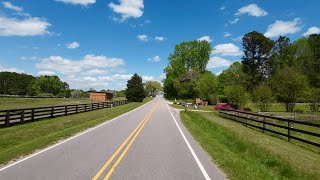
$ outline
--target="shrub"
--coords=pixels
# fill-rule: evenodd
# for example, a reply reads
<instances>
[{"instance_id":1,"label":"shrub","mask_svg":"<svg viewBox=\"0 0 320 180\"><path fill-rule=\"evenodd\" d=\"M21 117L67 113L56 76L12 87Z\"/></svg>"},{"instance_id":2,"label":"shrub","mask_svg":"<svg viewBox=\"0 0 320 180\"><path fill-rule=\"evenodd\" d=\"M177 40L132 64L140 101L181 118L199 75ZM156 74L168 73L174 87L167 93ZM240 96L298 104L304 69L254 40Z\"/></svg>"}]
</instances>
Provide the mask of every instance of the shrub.
<instances>
[{"instance_id":1,"label":"shrub","mask_svg":"<svg viewBox=\"0 0 320 180\"><path fill-rule=\"evenodd\" d=\"M272 92L270 88L266 85L262 84L260 85L254 89L252 94L253 96L253 100L259 104L259 107L262 112L268 112L270 110L273 100Z\"/></svg>"},{"instance_id":2,"label":"shrub","mask_svg":"<svg viewBox=\"0 0 320 180\"><path fill-rule=\"evenodd\" d=\"M223 103L216 103L218 104L214 105L214 110L234 110L233 106L231 105L233 104Z\"/></svg>"}]
</instances>

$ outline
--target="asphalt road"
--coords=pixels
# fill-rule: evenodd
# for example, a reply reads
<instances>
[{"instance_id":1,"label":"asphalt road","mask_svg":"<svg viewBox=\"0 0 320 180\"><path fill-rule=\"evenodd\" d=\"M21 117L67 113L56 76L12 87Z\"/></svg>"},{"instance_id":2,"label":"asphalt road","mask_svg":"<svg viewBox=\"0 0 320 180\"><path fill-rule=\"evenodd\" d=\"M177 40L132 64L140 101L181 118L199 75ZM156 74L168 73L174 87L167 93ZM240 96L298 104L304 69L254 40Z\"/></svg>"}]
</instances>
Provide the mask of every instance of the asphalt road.
<instances>
[{"instance_id":1,"label":"asphalt road","mask_svg":"<svg viewBox=\"0 0 320 180\"><path fill-rule=\"evenodd\" d=\"M179 179L183 180L214 179L224 179L224 177L215 166L207 155L189 133L180 121L179 112L169 107L164 99L157 97L152 101L145 105L135 110L87 131L51 147L30 156L15 163L0 169L0 179L3 180L44 180L48 179L57 180L66 180L73 179L77 180L100 179L128 179L132 180L153 179Z\"/></svg>"}]
</instances>

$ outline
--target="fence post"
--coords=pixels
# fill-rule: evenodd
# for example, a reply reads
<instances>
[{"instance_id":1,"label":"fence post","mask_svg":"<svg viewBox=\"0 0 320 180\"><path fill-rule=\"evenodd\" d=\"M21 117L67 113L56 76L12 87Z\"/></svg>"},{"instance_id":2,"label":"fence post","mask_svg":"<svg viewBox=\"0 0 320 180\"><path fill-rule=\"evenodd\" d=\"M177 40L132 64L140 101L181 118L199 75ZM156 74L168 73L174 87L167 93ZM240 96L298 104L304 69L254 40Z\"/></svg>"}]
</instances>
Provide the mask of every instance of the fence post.
<instances>
[{"instance_id":1,"label":"fence post","mask_svg":"<svg viewBox=\"0 0 320 180\"><path fill-rule=\"evenodd\" d=\"M291 130L290 132L291 127L291 123L292 122L288 121L288 142L292 141L291 140L290 136L291 138Z\"/></svg>"},{"instance_id":2,"label":"fence post","mask_svg":"<svg viewBox=\"0 0 320 180\"><path fill-rule=\"evenodd\" d=\"M65 106L65 116L67 116L67 106Z\"/></svg>"},{"instance_id":3,"label":"fence post","mask_svg":"<svg viewBox=\"0 0 320 180\"><path fill-rule=\"evenodd\" d=\"M78 113L78 104L76 104L76 113Z\"/></svg>"},{"instance_id":4,"label":"fence post","mask_svg":"<svg viewBox=\"0 0 320 180\"><path fill-rule=\"evenodd\" d=\"M84 110L86 113L87 109L87 104L85 104L85 108Z\"/></svg>"},{"instance_id":5,"label":"fence post","mask_svg":"<svg viewBox=\"0 0 320 180\"><path fill-rule=\"evenodd\" d=\"M51 119L53 117L54 111L54 107L52 107L51 110Z\"/></svg>"},{"instance_id":6,"label":"fence post","mask_svg":"<svg viewBox=\"0 0 320 180\"><path fill-rule=\"evenodd\" d=\"M265 123L266 117L264 117L263 120L263 134L265 131Z\"/></svg>"},{"instance_id":7,"label":"fence post","mask_svg":"<svg viewBox=\"0 0 320 180\"><path fill-rule=\"evenodd\" d=\"M93 104L95 103L91 103L91 110L93 110Z\"/></svg>"},{"instance_id":8,"label":"fence post","mask_svg":"<svg viewBox=\"0 0 320 180\"><path fill-rule=\"evenodd\" d=\"M35 121L34 116L34 108L32 108L31 111L31 121Z\"/></svg>"},{"instance_id":9,"label":"fence post","mask_svg":"<svg viewBox=\"0 0 320 180\"><path fill-rule=\"evenodd\" d=\"M24 110L22 110L20 122L21 123L25 122L24 121Z\"/></svg>"},{"instance_id":10,"label":"fence post","mask_svg":"<svg viewBox=\"0 0 320 180\"><path fill-rule=\"evenodd\" d=\"M6 113L5 126L8 127L9 126L10 116L10 111L6 111Z\"/></svg>"}]
</instances>

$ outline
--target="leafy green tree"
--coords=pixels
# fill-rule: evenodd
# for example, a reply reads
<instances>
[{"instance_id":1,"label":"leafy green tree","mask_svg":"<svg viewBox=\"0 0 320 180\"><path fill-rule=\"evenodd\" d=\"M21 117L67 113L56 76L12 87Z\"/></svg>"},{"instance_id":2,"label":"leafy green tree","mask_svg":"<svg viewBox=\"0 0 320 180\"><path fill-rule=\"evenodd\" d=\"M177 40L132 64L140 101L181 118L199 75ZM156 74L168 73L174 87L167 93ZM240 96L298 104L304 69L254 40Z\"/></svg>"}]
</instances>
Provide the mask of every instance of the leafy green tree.
<instances>
[{"instance_id":1,"label":"leafy green tree","mask_svg":"<svg viewBox=\"0 0 320 180\"><path fill-rule=\"evenodd\" d=\"M242 64L239 62L234 62L230 67L219 74L217 78L218 82L217 87L218 88L216 92L221 95L225 94L223 92L225 87L230 86L235 84L240 85L244 87L247 87L247 83L245 77L245 75L242 70Z\"/></svg>"},{"instance_id":2,"label":"leafy green tree","mask_svg":"<svg viewBox=\"0 0 320 180\"><path fill-rule=\"evenodd\" d=\"M309 36L308 41L310 46L311 52L311 58L307 64L308 67L306 68L307 70L306 74L307 74L309 81L310 85L313 87L320 88L320 34L313 34Z\"/></svg>"},{"instance_id":3,"label":"leafy green tree","mask_svg":"<svg viewBox=\"0 0 320 180\"><path fill-rule=\"evenodd\" d=\"M126 97L129 101L134 102L142 102L142 101L145 97L145 93L142 81L142 79L139 75L135 73L129 81L128 79L126 93Z\"/></svg>"},{"instance_id":4,"label":"leafy green tree","mask_svg":"<svg viewBox=\"0 0 320 180\"><path fill-rule=\"evenodd\" d=\"M197 83L197 88L199 93L199 97L202 99L204 99L209 100L211 104L217 102L217 90L217 80L215 75L209 71L206 71L199 79Z\"/></svg>"},{"instance_id":5,"label":"leafy green tree","mask_svg":"<svg viewBox=\"0 0 320 180\"><path fill-rule=\"evenodd\" d=\"M232 86L228 86L224 89L224 93L225 95L232 104L236 106L237 109L241 109L242 108L248 103L249 99L250 98L248 93L246 92L246 88L242 86L238 85L230 85Z\"/></svg>"},{"instance_id":6,"label":"leafy green tree","mask_svg":"<svg viewBox=\"0 0 320 180\"><path fill-rule=\"evenodd\" d=\"M206 41L198 41L194 40L196 41L183 42L175 46L174 53L170 54L169 59L169 65L165 68L166 78L164 81L164 90L168 97L187 98L192 98L196 97L197 93L196 88L196 83L201 76L206 70L207 62L208 64L210 54L212 50L210 44Z\"/></svg>"},{"instance_id":7,"label":"leafy green tree","mask_svg":"<svg viewBox=\"0 0 320 180\"><path fill-rule=\"evenodd\" d=\"M320 107L320 88L310 88L307 94L307 96L309 104L310 110L313 112L318 112Z\"/></svg>"},{"instance_id":8,"label":"leafy green tree","mask_svg":"<svg viewBox=\"0 0 320 180\"><path fill-rule=\"evenodd\" d=\"M27 89L27 88L31 82L36 78L31 75L23 74L21 74L13 72L0 72L0 94L20 95L26 95L28 90Z\"/></svg>"},{"instance_id":9,"label":"leafy green tree","mask_svg":"<svg viewBox=\"0 0 320 180\"><path fill-rule=\"evenodd\" d=\"M253 100L260 105L259 106L259 107L262 112L268 112L270 109L273 101L273 97L271 88L268 86L264 84L262 84L258 86L253 90Z\"/></svg>"},{"instance_id":10,"label":"leafy green tree","mask_svg":"<svg viewBox=\"0 0 320 180\"><path fill-rule=\"evenodd\" d=\"M275 74L277 70L278 71L281 71L282 68L284 68L284 66L292 66L293 64L293 59L292 55L290 51L291 47L290 39L284 36L280 36L275 42L274 46L271 51L271 56L268 61L271 67L271 75Z\"/></svg>"},{"instance_id":11,"label":"leafy green tree","mask_svg":"<svg viewBox=\"0 0 320 180\"><path fill-rule=\"evenodd\" d=\"M299 98L303 98L305 94L305 90L307 90L308 85L307 81L307 77L302 74L297 70L291 67L286 67L280 71L272 77L271 81L272 88L278 102L283 103L284 103L287 112L293 112L295 105Z\"/></svg>"},{"instance_id":12,"label":"leafy green tree","mask_svg":"<svg viewBox=\"0 0 320 180\"><path fill-rule=\"evenodd\" d=\"M69 87L69 86L66 82L62 82L59 78L58 76L48 76L44 75L46 76L41 76L39 77L30 84L28 88L30 96L31 95L47 95L51 94L55 96L57 96L70 97L71 93Z\"/></svg>"},{"instance_id":13,"label":"leafy green tree","mask_svg":"<svg viewBox=\"0 0 320 180\"><path fill-rule=\"evenodd\" d=\"M147 95L155 95L155 92L160 91L162 88L161 84L157 81L147 81L145 84L145 90Z\"/></svg>"},{"instance_id":14,"label":"leafy green tree","mask_svg":"<svg viewBox=\"0 0 320 180\"><path fill-rule=\"evenodd\" d=\"M270 56L271 49L273 48L274 44L274 42L262 34L255 31L245 34L242 40L244 55L242 59L243 68L243 72L246 74L248 83L248 90L252 91L251 90L268 77L270 76L271 72L271 68L270 64L268 60Z\"/></svg>"},{"instance_id":15,"label":"leafy green tree","mask_svg":"<svg viewBox=\"0 0 320 180\"><path fill-rule=\"evenodd\" d=\"M116 96L119 97L125 97L126 95L126 91L124 90L119 90L121 91L116 92Z\"/></svg>"}]
</instances>

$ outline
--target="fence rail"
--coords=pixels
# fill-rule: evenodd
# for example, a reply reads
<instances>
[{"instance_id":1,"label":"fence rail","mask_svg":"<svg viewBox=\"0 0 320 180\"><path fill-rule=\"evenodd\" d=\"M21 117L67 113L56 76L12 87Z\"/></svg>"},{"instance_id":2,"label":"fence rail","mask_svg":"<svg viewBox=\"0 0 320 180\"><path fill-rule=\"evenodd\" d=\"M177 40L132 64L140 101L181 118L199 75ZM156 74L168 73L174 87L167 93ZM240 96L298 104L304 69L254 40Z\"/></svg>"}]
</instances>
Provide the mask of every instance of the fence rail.
<instances>
[{"instance_id":1,"label":"fence rail","mask_svg":"<svg viewBox=\"0 0 320 180\"><path fill-rule=\"evenodd\" d=\"M105 102L94 103L84 104L67 105L61 106L53 106L33 108L17 109L4 110L0 110L0 127L7 127L19 124L23 124L24 123L37 121L41 119L58 117L59 116L65 116L78 113L90 111L99 109L115 107L121 105L126 104L129 102L126 100L119 100L121 101Z\"/></svg>"},{"instance_id":2,"label":"fence rail","mask_svg":"<svg viewBox=\"0 0 320 180\"><path fill-rule=\"evenodd\" d=\"M233 110L220 110L220 115L229 119L239 122L247 127L250 126L262 130L262 132L269 132L286 137L289 142L292 139L309 144L315 146L320 147L320 124L312 123L303 121L299 121L281 118L243 111ZM300 135L299 137L293 135L293 133ZM296 124L299 128L292 127ZM302 127L307 127L304 129L300 128ZM307 139L304 137L312 137ZM312 131L309 129L312 128Z\"/></svg>"}]
</instances>

